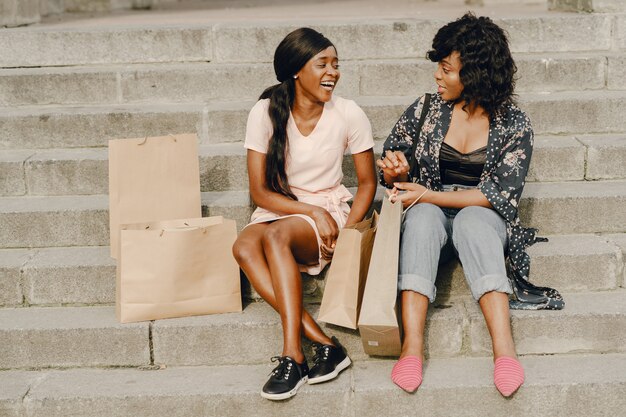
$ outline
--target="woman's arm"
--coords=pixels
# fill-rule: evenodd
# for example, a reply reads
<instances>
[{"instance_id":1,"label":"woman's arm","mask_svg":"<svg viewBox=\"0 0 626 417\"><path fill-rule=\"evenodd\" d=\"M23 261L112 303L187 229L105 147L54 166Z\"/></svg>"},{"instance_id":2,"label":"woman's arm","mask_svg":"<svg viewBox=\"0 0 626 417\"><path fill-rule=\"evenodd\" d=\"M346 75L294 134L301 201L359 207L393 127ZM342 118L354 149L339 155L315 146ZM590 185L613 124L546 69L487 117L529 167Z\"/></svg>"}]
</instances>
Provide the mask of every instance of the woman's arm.
<instances>
[{"instance_id":1,"label":"woman's arm","mask_svg":"<svg viewBox=\"0 0 626 417\"><path fill-rule=\"evenodd\" d=\"M529 171L533 148L534 138L533 130L528 116L523 114L518 117L515 131L506 141L498 158L495 170L483 181L479 184L478 188L486 197L497 212L509 222L518 221L518 210L521 197L524 188L526 176Z\"/></svg>"},{"instance_id":2,"label":"woman's arm","mask_svg":"<svg viewBox=\"0 0 626 417\"><path fill-rule=\"evenodd\" d=\"M403 206L406 207L413 203L421 194L420 203L429 203L446 208L464 208L470 206L480 206L488 208L492 208L491 204L485 196L480 190L476 189L463 190L447 192L440 192L429 190L424 194L426 188L420 184L403 182L401 183L394 183L394 188L390 194L397 193L398 190L406 191L405 193L396 195L397 200L403 201Z\"/></svg>"},{"instance_id":3,"label":"woman's arm","mask_svg":"<svg viewBox=\"0 0 626 417\"><path fill-rule=\"evenodd\" d=\"M358 181L358 188L354 198L351 210L347 220L346 225L350 225L355 224L362 220L366 214L374 198L377 184L374 166L374 159L373 150L371 149L353 155L353 159Z\"/></svg>"},{"instance_id":4,"label":"woman's arm","mask_svg":"<svg viewBox=\"0 0 626 417\"><path fill-rule=\"evenodd\" d=\"M316 207L312 205L293 200L279 193L270 190L267 186L265 178L265 172L266 154L248 149L247 154L247 160L250 192L253 202L258 206L280 215L297 214L304 214L311 217Z\"/></svg>"},{"instance_id":5,"label":"woman's arm","mask_svg":"<svg viewBox=\"0 0 626 417\"><path fill-rule=\"evenodd\" d=\"M419 133L417 127L419 121L416 116L421 113L425 96L421 96L412 104L408 107L396 123L384 144L381 159L376 162L377 167L379 168L380 184L391 189L394 182L402 182L410 180L409 173L409 161L414 157L412 154L412 142L419 139Z\"/></svg>"}]
</instances>

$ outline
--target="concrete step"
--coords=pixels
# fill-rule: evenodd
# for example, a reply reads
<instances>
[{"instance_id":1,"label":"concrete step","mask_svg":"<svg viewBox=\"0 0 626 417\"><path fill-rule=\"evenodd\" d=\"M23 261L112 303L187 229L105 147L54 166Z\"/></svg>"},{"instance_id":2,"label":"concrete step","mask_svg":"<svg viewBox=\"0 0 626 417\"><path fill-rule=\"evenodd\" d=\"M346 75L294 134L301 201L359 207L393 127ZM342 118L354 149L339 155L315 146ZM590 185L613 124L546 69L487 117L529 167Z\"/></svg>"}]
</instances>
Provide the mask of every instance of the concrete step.
<instances>
[{"instance_id":1,"label":"concrete step","mask_svg":"<svg viewBox=\"0 0 626 417\"><path fill-rule=\"evenodd\" d=\"M104 148L73 148L64 149L0 151L0 171L3 179L0 183L0 196L39 195L75 195L108 194L108 150ZM527 177L528 182L544 181L573 181L603 179L626 179L626 136L617 136L576 137L545 136L536 138L530 171ZM242 142L229 144L201 145L199 149L201 178L200 178L202 192L215 191L248 190L248 180L245 151ZM352 187L358 184L351 155L343 158L344 185ZM378 141L375 146L376 158L382 151L383 141Z\"/></svg>"},{"instance_id":2,"label":"concrete step","mask_svg":"<svg viewBox=\"0 0 626 417\"><path fill-rule=\"evenodd\" d=\"M139 137L155 134L159 132L173 133L198 132L204 142L208 142L208 127L203 127L203 105L180 104L175 106L167 105L68 107L41 107L29 109L6 108L1 112L7 116L0 119L0 125L5 131L0 137L0 149L27 149L93 147L107 146L109 139ZM214 123L218 123L228 107L220 111L220 106L213 106L211 114ZM219 135L211 137L213 142L224 142ZM222 131L226 131L226 126L221 125ZM245 136L234 136L241 140ZM244 110L239 110L243 117Z\"/></svg>"},{"instance_id":3,"label":"concrete step","mask_svg":"<svg viewBox=\"0 0 626 417\"><path fill-rule=\"evenodd\" d=\"M606 232L623 232L626 225L626 212L623 208L626 201L626 182L619 181L593 182L530 183L525 187L524 194L520 203L520 216L522 223L539 229L542 234L549 234L585 233Z\"/></svg>"},{"instance_id":4,"label":"concrete step","mask_svg":"<svg viewBox=\"0 0 626 417\"><path fill-rule=\"evenodd\" d=\"M619 287L626 287L626 282L623 277L625 270L622 263L626 261L626 245L626 234L617 234L600 236L592 235L556 235L548 236L549 242L535 244L528 249L532 260L530 280L537 285L553 287L563 292L579 292L605 290L610 290ZM469 291L459 262L449 262L439 273L437 286L440 297L440 301L444 302L448 296L463 295L469 295Z\"/></svg>"},{"instance_id":5,"label":"concrete step","mask_svg":"<svg viewBox=\"0 0 626 417\"><path fill-rule=\"evenodd\" d=\"M110 256L110 247L89 246L83 247L42 248L37 250L17 249L0 250L0 277L0 305L9 306L55 305L110 304L115 302L115 261Z\"/></svg>"},{"instance_id":6,"label":"concrete step","mask_svg":"<svg viewBox=\"0 0 626 417\"><path fill-rule=\"evenodd\" d=\"M65 10L65 0L40 0L39 5L39 10L42 17L62 14Z\"/></svg>"},{"instance_id":7,"label":"concrete step","mask_svg":"<svg viewBox=\"0 0 626 417\"><path fill-rule=\"evenodd\" d=\"M582 12L594 12L598 13L617 12L626 12L626 4L621 0L588 0L584 1L574 0L548 0L548 5L551 10L571 11Z\"/></svg>"},{"instance_id":8,"label":"concrete step","mask_svg":"<svg viewBox=\"0 0 626 417\"><path fill-rule=\"evenodd\" d=\"M141 103L202 102L209 100L256 99L264 89L276 82L272 65L268 63L246 64L218 64L212 63L199 63L105 66L25 68L0 70L0 105L7 106ZM516 59L518 70L517 92L544 92L592 90L604 90L608 84L611 89L626 89L623 78L618 70L621 56L617 54L595 53L563 53L559 54L517 54ZM342 63L342 76L336 91L342 97L415 95L433 88L433 75L436 65L424 59L383 60L349 61Z\"/></svg>"},{"instance_id":9,"label":"concrete step","mask_svg":"<svg viewBox=\"0 0 626 417\"><path fill-rule=\"evenodd\" d=\"M280 317L266 303L251 303L240 313L170 319L122 326L115 322L114 307L65 307L0 309L0 332L3 342L0 346L0 369L56 367L126 366L154 363L168 366L191 365L239 365L264 363L271 356L280 352L282 341ZM512 311L512 326L518 354L603 353L626 352L626 289L605 292L565 293L566 307L563 311ZM485 323L476 302L467 296L431 306L426 333L426 348L428 357L491 356L491 344ZM346 347L352 358L359 361L369 359L363 350L358 332L329 325L323 325L328 333L337 336ZM307 309L316 317L318 305L307 303Z\"/></svg>"},{"instance_id":10,"label":"concrete step","mask_svg":"<svg viewBox=\"0 0 626 417\"><path fill-rule=\"evenodd\" d=\"M115 261L111 259L108 246L96 247L69 247L28 249L0 249L0 269L2 276L0 283L0 306L50 306L96 304L110 304L115 302ZM537 284L550 286L564 292L608 291L626 286L624 279L624 263L626 259L626 233L605 236L578 235L549 236L549 242L537 244L529 249L532 260L531 280ZM441 267L437 283L438 302L445 303L451 298L470 295L459 261L454 261ZM327 269L320 275L314 278L303 273L303 292L308 300L319 302L324 291ZM259 296L244 279L244 298L259 300Z\"/></svg>"},{"instance_id":11,"label":"concrete step","mask_svg":"<svg viewBox=\"0 0 626 417\"><path fill-rule=\"evenodd\" d=\"M428 361L424 373L424 382L415 395L407 395L392 383L389 376L394 361L357 362L334 381L314 386L305 384L289 403L278 403L262 399L259 392L271 369L269 364L253 366L177 367L150 372L133 369L86 369L0 372L0 407L7 417L28 416L60 417L69 415L119 417L131 415L141 417L168 415L178 417L202 414L211 417L237 417L247 415L266 417L293 416L296 409L299 416L315 416L370 417L384 415L414 415L415 410L432 410L429 414L437 417L448 416L523 417L538 409L547 416L619 416L626 405L623 393L626 386L626 355L619 354L601 355L568 355L521 357L527 378L522 388L510 400L504 400L493 386L492 363L490 358L432 359Z\"/></svg>"},{"instance_id":12,"label":"concrete step","mask_svg":"<svg viewBox=\"0 0 626 417\"><path fill-rule=\"evenodd\" d=\"M237 316L237 324L233 325L225 315L196 317L158 321L153 324L154 359L156 363L175 364L243 364L244 358L250 358L250 363L262 363L263 359L280 351L282 342L280 317L264 303L255 303L247 307L243 315ZM517 351L520 355L584 352L624 352L626 317L625 293L622 289L608 292L573 294L566 294L567 309L558 312L512 311L512 324ZM449 301L445 304L436 304L430 309L426 333L427 356L434 357L476 356L491 356L490 339L483 318L475 301L465 297ZM369 357L364 353L358 332L330 325L322 325L329 334L336 335L355 360L365 360ZM214 338L228 341L225 346L215 346ZM246 348L244 341L253 339L260 342ZM255 322L262 316L261 309L265 310L267 315L262 324ZM238 337L232 327L244 327ZM232 351L241 352L238 358L232 358ZM316 316L316 308L310 308L311 313ZM220 323L216 327L209 322Z\"/></svg>"},{"instance_id":13,"label":"concrete step","mask_svg":"<svg viewBox=\"0 0 626 417\"><path fill-rule=\"evenodd\" d=\"M109 193L108 174L108 148L71 148L69 149L56 149L21 151L0 151L0 173L4 174L0 183L0 195L88 195ZM231 144L201 145L199 149L201 179L201 191L247 190L248 184L245 150L242 143ZM348 162L346 165L352 174L353 164ZM583 146L579 144L578 152L582 152Z\"/></svg>"},{"instance_id":14,"label":"concrete step","mask_svg":"<svg viewBox=\"0 0 626 417\"><path fill-rule=\"evenodd\" d=\"M2 0L0 3L0 27L12 27L31 24L41 21L40 8L40 0Z\"/></svg>"},{"instance_id":15,"label":"concrete step","mask_svg":"<svg viewBox=\"0 0 626 417\"><path fill-rule=\"evenodd\" d=\"M65 0L63 4L64 10L67 12L110 12L115 10L144 9L150 8L154 4L158 4L159 0Z\"/></svg>"},{"instance_id":16,"label":"concrete step","mask_svg":"<svg viewBox=\"0 0 626 417\"><path fill-rule=\"evenodd\" d=\"M586 146L587 150L585 174L585 178L594 180L603 179L618 178L626 173L626 156L620 149L624 143L622 138L618 136L581 136L577 139Z\"/></svg>"},{"instance_id":17,"label":"concrete step","mask_svg":"<svg viewBox=\"0 0 626 417\"><path fill-rule=\"evenodd\" d=\"M223 0L65 0L62 6L66 12L82 13L97 12L107 12L133 9L137 10L170 7L200 7L204 6L215 7L226 7L230 4L234 6L241 6L241 3L237 0L226 2ZM252 7L265 1L252 0L248 0L243 3L244 6ZM270 0L269 3L280 3L280 0Z\"/></svg>"},{"instance_id":18,"label":"concrete step","mask_svg":"<svg viewBox=\"0 0 626 417\"><path fill-rule=\"evenodd\" d=\"M607 77L607 89L623 89L626 84L626 69L624 63L626 62L626 58L619 56L612 56L608 58ZM623 30L626 32L626 29Z\"/></svg>"},{"instance_id":19,"label":"concrete step","mask_svg":"<svg viewBox=\"0 0 626 417\"><path fill-rule=\"evenodd\" d=\"M3 233L1 247L8 248L40 247L55 246L88 246L108 244L109 223L108 216L108 197L104 195L91 196L30 197L8 197L0 199L0 207L3 207L1 219Z\"/></svg>"},{"instance_id":20,"label":"concrete step","mask_svg":"<svg viewBox=\"0 0 626 417\"><path fill-rule=\"evenodd\" d=\"M238 8L266 8L269 6L284 6L291 2L284 0L65 0L63 4L64 10L68 12L108 12L116 10L140 9L158 9L179 10L211 8L221 9ZM528 4L536 4L542 0L481 0L488 5L498 5L504 2L508 3L517 2ZM462 5L464 0L457 0L450 3ZM58 2L61 0L42 0L42 2ZM413 0L412 3L419 3L429 0ZM315 1L311 2L304 1L298 3L316 3Z\"/></svg>"},{"instance_id":21,"label":"concrete step","mask_svg":"<svg viewBox=\"0 0 626 417\"><path fill-rule=\"evenodd\" d=\"M175 27L114 28L94 27L87 29L44 29L40 27L26 28L17 28L11 31L5 31L0 41L0 48L3 52L0 66L8 68L21 67L57 66L89 64L170 62L204 62L212 60L213 51L212 32L211 27L202 27L182 25Z\"/></svg>"},{"instance_id":22,"label":"concrete step","mask_svg":"<svg viewBox=\"0 0 626 417\"><path fill-rule=\"evenodd\" d=\"M202 144L212 144L228 142L241 142L245 136L245 127L248 113L255 101L216 101L206 104L128 104L81 107L65 106L61 107L43 106L15 108L0 108L0 150L18 150L23 149L91 147L106 146L109 139L164 135L171 133L197 132ZM535 134L540 135L554 134L559 135L624 133L621 112L626 102L626 91L586 91L582 92L563 92L550 94L534 93L520 95L520 105L531 117ZM355 97L371 121L375 139L385 139L400 116L417 96L380 97L369 96Z\"/></svg>"},{"instance_id":23,"label":"concrete step","mask_svg":"<svg viewBox=\"0 0 626 417\"><path fill-rule=\"evenodd\" d=\"M396 17L385 18L382 14L358 19L347 17L323 18L319 17L294 19L292 14L287 20L277 21L255 19L217 23L215 17L202 19L202 14L166 17L153 13L153 17L112 20L99 24L98 19L69 21L6 31L0 41L0 67L26 67L129 63L174 62L270 62L275 48L283 37L291 30L302 25L314 27L334 41L343 60L414 58L425 54L437 29L460 14L457 6L456 10L411 16L399 10ZM510 34L512 52L606 51L614 47L623 49L626 39L621 31L626 23L624 16L602 15L581 15L562 13L545 13L545 9L529 15L521 15L512 10L497 14L494 19ZM618 36L612 37L613 24L620 30Z\"/></svg>"},{"instance_id":24,"label":"concrete step","mask_svg":"<svg viewBox=\"0 0 626 417\"><path fill-rule=\"evenodd\" d=\"M98 307L0 309L0 332L2 336L0 368L32 368L94 366L136 366L149 363L150 359L149 334L149 323L119 324L115 318L114 307L104 307Z\"/></svg>"},{"instance_id":25,"label":"concrete step","mask_svg":"<svg viewBox=\"0 0 626 417\"><path fill-rule=\"evenodd\" d=\"M0 229L6 232L0 236L0 248L50 247L55 246L101 246L109 244L108 196L104 195L84 196L52 196L0 197ZM523 223L537 228L544 234L601 233L625 233L626 213L623 209L626 198L626 181L621 181L533 183L527 184L521 203L521 218ZM248 191L202 192L203 212L205 216L220 215L236 220L239 230L248 223L252 210ZM379 186L378 201L382 198L383 190Z\"/></svg>"}]
</instances>

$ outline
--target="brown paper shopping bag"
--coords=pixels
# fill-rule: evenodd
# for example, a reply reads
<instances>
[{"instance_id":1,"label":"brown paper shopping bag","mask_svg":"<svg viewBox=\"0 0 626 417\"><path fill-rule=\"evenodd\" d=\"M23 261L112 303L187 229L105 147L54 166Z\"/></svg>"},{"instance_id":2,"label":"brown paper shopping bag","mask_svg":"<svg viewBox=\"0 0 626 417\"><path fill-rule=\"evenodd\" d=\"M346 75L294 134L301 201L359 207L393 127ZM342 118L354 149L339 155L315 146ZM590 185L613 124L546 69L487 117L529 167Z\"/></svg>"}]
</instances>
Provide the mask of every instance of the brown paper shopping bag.
<instances>
[{"instance_id":1,"label":"brown paper shopping bag","mask_svg":"<svg viewBox=\"0 0 626 417\"><path fill-rule=\"evenodd\" d=\"M196 134L167 135L169 136L132 139L119 139L109 141L109 203L111 257L116 258L119 240L119 225L126 224L184 218L200 218L201 214L198 143Z\"/></svg>"},{"instance_id":2,"label":"brown paper shopping bag","mask_svg":"<svg viewBox=\"0 0 626 417\"><path fill-rule=\"evenodd\" d=\"M320 309L318 320L352 329L356 329L361 300L370 260L378 218L378 214L375 211L373 216L359 223L343 228L339 234L333 259L327 274L325 287Z\"/></svg>"},{"instance_id":3,"label":"brown paper shopping bag","mask_svg":"<svg viewBox=\"0 0 626 417\"><path fill-rule=\"evenodd\" d=\"M396 309L398 264L401 220L402 216L402 202L391 203L388 198L384 198L378 224L368 271L358 324L363 346L366 353L370 355L389 356L399 355L401 350L400 331Z\"/></svg>"},{"instance_id":4,"label":"brown paper shopping bag","mask_svg":"<svg viewBox=\"0 0 626 417\"><path fill-rule=\"evenodd\" d=\"M121 225L119 253L117 259L116 302L116 314L119 321L123 323L177 317L242 311L239 268L232 254L231 248L237 236L235 221L217 216L213 217Z\"/></svg>"}]
</instances>

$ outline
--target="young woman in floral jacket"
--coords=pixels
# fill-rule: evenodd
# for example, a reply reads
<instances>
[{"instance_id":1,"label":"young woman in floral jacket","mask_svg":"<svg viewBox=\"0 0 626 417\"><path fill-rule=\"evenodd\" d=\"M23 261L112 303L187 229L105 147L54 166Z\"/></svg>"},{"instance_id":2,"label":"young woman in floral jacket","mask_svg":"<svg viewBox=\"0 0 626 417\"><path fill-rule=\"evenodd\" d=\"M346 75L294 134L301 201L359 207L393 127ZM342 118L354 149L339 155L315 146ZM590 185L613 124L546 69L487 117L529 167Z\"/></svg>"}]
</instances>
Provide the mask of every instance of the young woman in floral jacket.
<instances>
[{"instance_id":1,"label":"young woman in floral jacket","mask_svg":"<svg viewBox=\"0 0 626 417\"><path fill-rule=\"evenodd\" d=\"M535 230L521 227L518 215L519 201L524 187L533 149L533 132L529 118L516 105L513 97L516 67L511 55L505 33L488 18L468 14L442 27L435 36L428 58L439 65L434 75L438 88L437 94L420 97L402 115L385 143L383 155L377 164L381 171L381 184L393 189L388 193L409 208L402 225L398 287L401 294L402 317L404 337L401 355L392 372L393 381L408 392L414 391L421 385L425 326L428 303L434 301L436 293L435 282L438 265L456 253L462 264L472 295L479 302L491 336L495 363L494 380L497 389L505 396L511 396L524 382L524 371L516 356L509 315L509 294L520 295L514 308L563 308L562 298L554 289L534 287L527 282L530 260L525 248L535 241ZM414 158L417 169L410 173L410 161ZM424 106L426 111L421 128L419 124ZM507 276L507 261L512 279Z\"/></svg>"}]
</instances>

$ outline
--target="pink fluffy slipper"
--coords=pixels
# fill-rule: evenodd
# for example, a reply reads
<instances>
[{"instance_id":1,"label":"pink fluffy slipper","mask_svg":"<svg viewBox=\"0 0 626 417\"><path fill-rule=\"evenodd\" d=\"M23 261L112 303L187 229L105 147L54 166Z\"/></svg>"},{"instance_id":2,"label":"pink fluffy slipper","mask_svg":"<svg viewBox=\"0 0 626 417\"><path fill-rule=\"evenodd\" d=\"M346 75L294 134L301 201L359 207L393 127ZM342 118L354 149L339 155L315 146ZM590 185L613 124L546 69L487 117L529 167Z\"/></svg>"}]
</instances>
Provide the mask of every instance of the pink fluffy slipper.
<instances>
[{"instance_id":1,"label":"pink fluffy slipper","mask_svg":"<svg viewBox=\"0 0 626 417\"><path fill-rule=\"evenodd\" d=\"M504 396L507 397L511 396L524 382L524 371L519 361L510 357L500 357L495 360L494 377L494 383L499 392Z\"/></svg>"},{"instance_id":2,"label":"pink fluffy slipper","mask_svg":"<svg viewBox=\"0 0 626 417\"><path fill-rule=\"evenodd\" d=\"M422 362L417 356L406 356L398 361L394 366L391 374L392 380L394 383L404 390L411 393L417 390L422 382Z\"/></svg>"}]
</instances>

